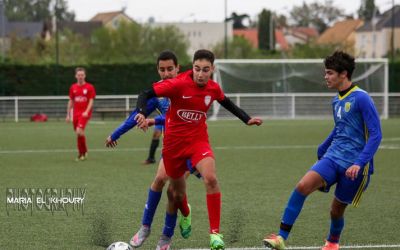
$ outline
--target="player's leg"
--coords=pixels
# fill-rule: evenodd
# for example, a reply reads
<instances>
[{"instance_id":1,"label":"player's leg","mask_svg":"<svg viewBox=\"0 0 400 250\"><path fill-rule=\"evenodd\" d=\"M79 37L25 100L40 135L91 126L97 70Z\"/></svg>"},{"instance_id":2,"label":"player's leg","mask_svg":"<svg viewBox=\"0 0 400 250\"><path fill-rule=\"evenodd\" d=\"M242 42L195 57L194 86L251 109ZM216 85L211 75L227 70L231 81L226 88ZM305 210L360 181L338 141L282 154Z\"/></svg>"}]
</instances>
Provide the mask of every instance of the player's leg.
<instances>
[{"instance_id":1,"label":"player's leg","mask_svg":"<svg viewBox=\"0 0 400 250\"><path fill-rule=\"evenodd\" d=\"M370 176L368 166L365 167L363 173L359 173L355 180L348 179L345 175L346 170L337 165L339 176L335 192L335 197L332 203L331 208L331 224L329 233L325 245L322 249L325 250L334 250L339 249L339 242L342 230L343 230L345 222L344 221L344 213L347 206L351 204L355 207L357 207L363 193L367 188L370 180Z\"/></svg>"},{"instance_id":2,"label":"player's leg","mask_svg":"<svg viewBox=\"0 0 400 250\"><path fill-rule=\"evenodd\" d=\"M130 243L132 246L137 247L141 246L148 237L150 235L152 222L162 194L162 191L168 179L165 169L163 159L161 159L159 165L156 175L154 179L148 192L148 196L143 214L142 221L142 225L137 233L131 238Z\"/></svg>"},{"instance_id":3,"label":"player's leg","mask_svg":"<svg viewBox=\"0 0 400 250\"><path fill-rule=\"evenodd\" d=\"M344 213L347 206L347 204L340 201L336 198L334 198L332 202L330 214L331 220L330 230L324 246L321 250L339 250L339 241L341 233L344 227Z\"/></svg>"},{"instance_id":4,"label":"player's leg","mask_svg":"<svg viewBox=\"0 0 400 250\"><path fill-rule=\"evenodd\" d=\"M160 138L162 133L162 125L160 128L160 125L156 125L154 128L154 130L152 140L150 146L148 158L142 163L145 164L151 164L156 162L155 157L155 153L158 147L160 142Z\"/></svg>"},{"instance_id":5,"label":"player's leg","mask_svg":"<svg viewBox=\"0 0 400 250\"><path fill-rule=\"evenodd\" d=\"M87 148L85 132L85 128L87 124L89 119L81 116L77 117L74 117L74 124L75 132L77 136L77 143L79 154L77 160L81 160L82 161L87 159Z\"/></svg>"},{"instance_id":6,"label":"player's leg","mask_svg":"<svg viewBox=\"0 0 400 250\"><path fill-rule=\"evenodd\" d=\"M273 234L269 235L263 240L265 245L268 247L276 249L284 249L285 247L284 241L287 239L294 224L303 207L304 202L308 195L317 190L325 187L329 188L336 180L336 173L331 161L327 159L322 159L315 164L301 179L296 186L289 199L283 214L278 235Z\"/></svg>"},{"instance_id":7,"label":"player's leg","mask_svg":"<svg viewBox=\"0 0 400 250\"><path fill-rule=\"evenodd\" d=\"M207 157L202 159L196 164L196 168L199 172L203 178L204 183L206 188L207 198L206 196L210 230L210 249L224 249L224 243L222 239L224 237L220 233L220 227L221 205L221 193L216 174L215 161L213 157Z\"/></svg>"},{"instance_id":8,"label":"player's leg","mask_svg":"<svg viewBox=\"0 0 400 250\"><path fill-rule=\"evenodd\" d=\"M157 245L157 249L163 250L169 249L176 224L178 207L182 203L183 199L186 194L186 183L185 179L183 175L179 177L171 178L169 180L170 182L169 187L167 192L168 196L167 210L165 216L165 222L162 234Z\"/></svg>"}]
</instances>

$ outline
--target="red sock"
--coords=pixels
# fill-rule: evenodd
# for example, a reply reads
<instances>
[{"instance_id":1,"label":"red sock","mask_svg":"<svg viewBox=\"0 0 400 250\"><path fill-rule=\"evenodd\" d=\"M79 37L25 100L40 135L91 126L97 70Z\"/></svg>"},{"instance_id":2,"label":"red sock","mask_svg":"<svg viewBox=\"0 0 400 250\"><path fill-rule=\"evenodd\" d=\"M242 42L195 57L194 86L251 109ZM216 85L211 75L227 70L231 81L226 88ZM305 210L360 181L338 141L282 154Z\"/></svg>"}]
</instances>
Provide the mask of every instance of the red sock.
<instances>
[{"instance_id":1,"label":"red sock","mask_svg":"<svg viewBox=\"0 0 400 250\"><path fill-rule=\"evenodd\" d=\"M189 215L190 211L187 200L187 198L186 193L182 201L182 203L178 206L180 207L178 207L184 217L187 217Z\"/></svg>"},{"instance_id":2,"label":"red sock","mask_svg":"<svg viewBox=\"0 0 400 250\"><path fill-rule=\"evenodd\" d=\"M78 136L77 139L77 143L79 154L80 155L82 155L86 153L87 151L85 136Z\"/></svg>"},{"instance_id":3,"label":"red sock","mask_svg":"<svg viewBox=\"0 0 400 250\"><path fill-rule=\"evenodd\" d=\"M207 194L207 204L209 220L210 228L210 233L219 233L220 225L221 204L221 193L219 192L217 193L211 194Z\"/></svg>"}]
</instances>

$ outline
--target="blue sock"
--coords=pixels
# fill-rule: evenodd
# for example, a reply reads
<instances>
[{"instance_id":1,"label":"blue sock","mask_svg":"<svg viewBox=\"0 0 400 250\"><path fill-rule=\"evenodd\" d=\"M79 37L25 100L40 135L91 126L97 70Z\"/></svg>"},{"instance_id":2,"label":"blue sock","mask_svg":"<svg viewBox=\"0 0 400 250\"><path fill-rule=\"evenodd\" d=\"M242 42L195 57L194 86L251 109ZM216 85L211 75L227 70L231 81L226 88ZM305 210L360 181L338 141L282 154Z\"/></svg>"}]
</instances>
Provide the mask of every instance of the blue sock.
<instances>
[{"instance_id":1,"label":"blue sock","mask_svg":"<svg viewBox=\"0 0 400 250\"><path fill-rule=\"evenodd\" d=\"M299 214L302 209L304 202L307 196L304 195L300 193L295 189L292 193L290 197L282 218L279 234L281 236L286 240L288 237L293 224L294 224Z\"/></svg>"},{"instance_id":2,"label":"blue sock","mask_svg":"<svg viewBox=\"0 0 400 250\"><path fill-rule=\"evenodd\" d=\"M174 229L176 225L177 218L177 214L176 213L171 215L171 214L166 213L165 218L165 223L163 231L163 235L167 236L171 238L172 237L174 233Z\"/></svg>"},{"instance_id":3,"label":"blue sock","mask_svg":"<svg viewBox=\"0 0 400 250\"><path fill-rule=\"evenodd\" d=\"M344 219L343 217L339 219L331 219L330 233L329 234L327 238L328 241L334 243L338 243L340 238L341 233L344 227Z\"/></svg>"},{"instance_id":4,"label":"blue sock","mask_svg":"<svg viewBox=\"0 0 400 250\"><path fill-rule=\"evenodd\" d=\"M149 188L148 198L145 207L142 220L142 225L146 225L150 227L152 223L154 215L161 197L162 193L163 192L156 192L150 189Z\"/></svg>"}]
</instances>

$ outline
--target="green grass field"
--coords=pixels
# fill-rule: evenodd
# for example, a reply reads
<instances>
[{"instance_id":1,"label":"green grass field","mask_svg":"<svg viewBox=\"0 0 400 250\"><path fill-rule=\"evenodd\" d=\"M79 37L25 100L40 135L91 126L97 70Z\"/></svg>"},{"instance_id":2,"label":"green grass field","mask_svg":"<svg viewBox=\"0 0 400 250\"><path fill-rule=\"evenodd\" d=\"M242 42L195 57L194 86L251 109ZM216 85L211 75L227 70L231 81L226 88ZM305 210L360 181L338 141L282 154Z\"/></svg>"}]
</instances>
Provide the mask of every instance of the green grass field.
<instances>
[{"instance_id":1,"label":"green grass field","mask_svg":"<svg viewBox=\"0 0 400 250\"><path fill-rule=\"evenodd\" d=\"M70 124L52 122L40 124L28 123L0 123L0 222L0 249L103 249L110 243L117 241L127 242L140 225L143 208L147 197L147 191L156 171L156 166L144 166L139 163L146 158L152 132L146 134L135 129L120 138L117 149L104 148L104 140L120 122L110 121L104 123L94 122L88 125L87 134L90 155L87 162L75 162L75 138ZM218 176L222 191L222 214L221 229L228 248L262 247L262 239L265 234L277 231L283 209L295 184L315 161L317 145L327 136L332 127L332 121L266 121L262 127L247 127L238 121L227 121L209 122L209 133L216 157ZM400 249L399 224L400 220L400 162L400 119L382 121L384 139L376 156L375 173L368 189L363 197L359 208L349 207L346 214L346 225L342 238L342 245L399 245L390 249ZM52 213L48 211L22 211L6 209L6 188L86 188L85 211L69 211L68 215L62 211ZM321 246L329 228L329 210L333 192L328 194L316 193L309 197L288 241L288 246ZM192 248L207 248L209 243L205 190L201 181L194 177L188 179L188 199L193 211L193 233L190 239L184 240L176 229L173 245L173 249ZM154 249L162 229L166 200L164 194L153 223L152 234L142 249Z\"/></svg>"}]
</instances>

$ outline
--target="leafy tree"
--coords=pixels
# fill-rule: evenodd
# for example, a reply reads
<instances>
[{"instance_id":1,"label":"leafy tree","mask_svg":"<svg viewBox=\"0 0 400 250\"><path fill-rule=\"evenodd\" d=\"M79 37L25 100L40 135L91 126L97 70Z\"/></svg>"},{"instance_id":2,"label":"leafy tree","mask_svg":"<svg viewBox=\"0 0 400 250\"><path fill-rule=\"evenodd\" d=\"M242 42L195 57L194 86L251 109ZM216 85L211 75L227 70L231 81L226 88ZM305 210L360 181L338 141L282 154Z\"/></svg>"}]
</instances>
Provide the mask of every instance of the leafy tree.
<instances>
[{"instance_id":1,"label":"leafy tree","mask_svg":"<svg viewBox=\"0 0 400 250\"><path fill-rule=\"evenodd\" d=\"M232 20L233 22L233 29L241 29L248 28L243 24L243 20L247 18L248 19L250 19L249 15L245 14L239 15L235 12L233 12L230 17L225 20L225 21L229 21Z\"/></svg>"},{"instance_id":2,"label":"leafy tree","mask_svg":"<svg viewBox=\"0 0 400 250\"><path fill-rule=\"evenodd\" d=\"M272 25L271 24L272 17L273 13L269 10L263 9L259 15L258 18L258 39L259 49L262 50L274 50L275 48L275 26L272 22Z\"/></svg>"},{"instance_id":3,"label":"leafy tree","mask_svg":"<svg viewBox=\"0 0 400 250\"><path fill-rule=\"evenodd\" d=\"M54 13L54 5L57 1L57 15L59 20L73 21L75 17L74 13L68 11L67 0L3 0L5 5L5 9L6 15L9 21L37 21L35 22L50 20Z\"/></svg>"},{"instance_id":4,"label":"leafy tree","mask_svg":"<svg viewBox=\"0 0 400 250\"><path fill-rule=\"evenodd\" d=\"M301 27L314 27L321 33L327 29L332 23L336 21L340 18L344 16L344 12L343 10L333 6L333 2L330 0L322 4L315 2L310 4L304 3L300 6L294 6L290 12L291 19L294 21L296 26Z\"/></svg>"},{"instance_id":5,"label":"leafy tree","mask_svg":"<svg viewBox=\"0 0 400 250\"><path fill-rule=\"evenodd\" d=\"M233 39L229 40L228 43L229 58L232 59L248 59L255 58L256 56L256 51L252 46L248 40L241 36L234 36ZM223 58L224 56L224 43L222 40L220 43L216 44L212 50L215 54L217 58Z\"/></svg>"},{"instance_id":6,"label":"leafy tree","mask_svg":"<svg viewBox=\"0 0 400 250\"><path fill-rule=\"evenodd\" d=\"M374 16L374 11L376 16L377 15L379 14L379 11L373 0L362 0L361 6L360 7L358 11L358 15L360 19L362 19L366 21L371 21Z\"/></svg>"},{"instance_id":7,"label":"leafy tree","mask_svg":"<svg viewBox=\"0 0 400 250\"><path fill-rule=\"evenodd\" d=\"M151 58L151 63L157 57L160 52L166 49L172 50L177 56L179 60L180 64L191 61L187 54L189 43L179 29L174 26L156 27L144 26L141 37L141 48L143 52L141 57L145 59L146 57L147 59Z\"/></svg>"},{"instance_id":8,"label":"leafy tree","mask_svg":"<svg viewBox=\"0 0 400 250\"><path fill-rule=\"evenodd\" d=\"M324 58L328 55L332 54L340 45L335 45L331 44L327 45L320 45L309 43L307 44L296 44L294 48L291 51L289 55L290 58L300 58L298 59L307 58Z\"/></svg>"}]
</instances>

